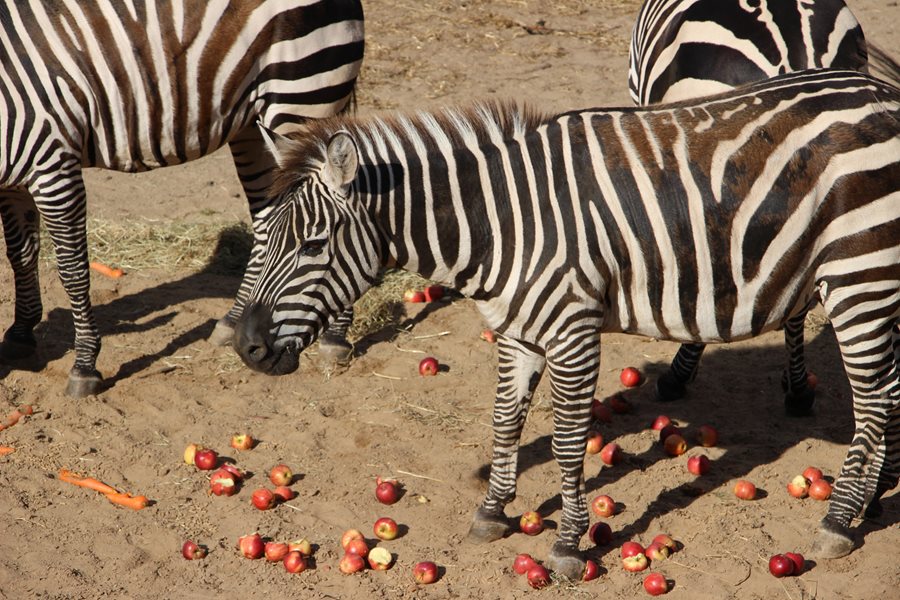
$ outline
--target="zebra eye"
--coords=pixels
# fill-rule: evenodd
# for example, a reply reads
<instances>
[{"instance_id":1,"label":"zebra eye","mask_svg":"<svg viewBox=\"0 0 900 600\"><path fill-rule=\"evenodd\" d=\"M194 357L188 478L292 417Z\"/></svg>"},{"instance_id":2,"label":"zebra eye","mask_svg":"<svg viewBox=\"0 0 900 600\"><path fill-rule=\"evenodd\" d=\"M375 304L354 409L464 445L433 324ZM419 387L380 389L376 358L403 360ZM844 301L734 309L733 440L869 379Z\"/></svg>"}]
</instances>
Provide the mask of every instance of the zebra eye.
<instances>
[{"instance_id":1,"label":"zebra eye","mask_svg":"<svg viewBox=\"0 0 900 600\"><path fill-rule=\"evenodd\" d=\"M297 253L304 256L316 256L320 254L325 245L326 240L322 239L314 239L312 240L308 240L303 243Z\"/></svg>"}]
</instances>

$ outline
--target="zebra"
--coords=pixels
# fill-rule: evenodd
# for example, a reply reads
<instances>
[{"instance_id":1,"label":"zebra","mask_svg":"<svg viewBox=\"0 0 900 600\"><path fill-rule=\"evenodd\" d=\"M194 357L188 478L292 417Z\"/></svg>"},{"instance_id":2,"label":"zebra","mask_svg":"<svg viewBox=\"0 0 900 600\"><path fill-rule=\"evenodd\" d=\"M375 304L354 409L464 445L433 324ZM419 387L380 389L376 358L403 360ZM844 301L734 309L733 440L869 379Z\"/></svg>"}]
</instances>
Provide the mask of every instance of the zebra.
<instances>
[{"instance_id":1,"label":"zebra","mask_svg":"<svg viewBox=\"0 0 900 600\"><path fill-rule=\"evenodd\" d=\"M358 120L339 118L315 122L304 140L266 134L278 167L271 191L277 200L265 217L269 237L261 270L235 328L234 347L249 368L274 375L295 371L301 354L336 316L372 285L380 268L388 262L454 288L474 300L490 328L498 332L498 387L493 412L494 439L489 488L473 519L469 537L483 542L498 539L509 531L503 507L515 497L518 443L530 399L545 369L549 372L554 418L552 449L562 475L562 519L549 559L550 566L568 578L579 579L584 563L577 546L587 527L583 464L603 332L623 332L686 342L730 342L777 329L818 298L833 325L853 392L856 432L813 549L818 557L841 557L854 549L850 520L865 507L874 515L884 492L896 486L900 469L900 244L900 89L853 71L819 70L790 74L700 101L641 108L593 109L546 117L530 109L489 103L467 108Z\"/></svg>"},{"instance_id":2,"label":"zebra","mask_svg":"<svg viewBox=\"0 0 900 600\"><path fill-rule=\"evenodd\" d=\"M211 340L228 342L260 263L265 237L260 218L268 206L266 192L274 165L255 123L260 121L278 132L297 127L308 119L331 116L349 106L364 52L363 10L359 0L223 0L187 4L173 0L142 0L78 3L59 0L0 2L0 205L8 256L15 275L15 320L4 336L0 356L4 361L24 360L35 353L36 341L32 331L43 315L37 269L40 219L44 221L56 251L58 272L71 304L75 329L75 360L65 393L78 398L98 392L103 381L95 366L101 343L90 301L83 167L95 167L135 172L192 161L228 144L249 204L254 234L254 249L233 306L217 324Z\"/></svg>"},{"instance_id":3,"label":"zebra","mask_svg":"<svg viewBox=\"0 0 900 600\"><path fill-rule=\"evenodd\" d=\"M769 78L781 73L816 67L839 67L867 72L867 44L861 27L852 12L842 0L797 0L793 2L761 0L753 4L740 0L646 0L639 11L631 37L628 83L632 98L637 105L692 99ZM785 323L784 331L788 360L781 382L785 395L785 410L789 416L809 415L814 402L814 389L807 384L808 374L804 357L804 327L806 313L802 312ZM680 347L668 370L656 381L657 400L670 401L684 397L688 383L695 379L705 344L689 343Z\"/></svg>"}]
</instances>

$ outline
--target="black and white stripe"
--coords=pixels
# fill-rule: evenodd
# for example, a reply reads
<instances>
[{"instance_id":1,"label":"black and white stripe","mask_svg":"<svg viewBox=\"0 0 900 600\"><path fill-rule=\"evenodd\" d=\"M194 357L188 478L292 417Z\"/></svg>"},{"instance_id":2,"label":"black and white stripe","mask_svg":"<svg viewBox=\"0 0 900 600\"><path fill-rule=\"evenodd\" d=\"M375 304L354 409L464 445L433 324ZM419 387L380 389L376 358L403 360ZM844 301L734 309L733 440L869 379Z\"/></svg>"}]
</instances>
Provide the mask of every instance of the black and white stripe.
<instances>
[{"instance_id":1,"label":"black and white stripe","mask_svg":"<svg viewBox=\"0 0 900 600\"><path fill-rule=\"evenodd\" d=\"M0 206L9 258L15 272L16 317L5 337L0 356L17 359L35 351L32 329L40 320L42 309L37 277L38 224L43 218L56 249L59 273L73 308L76 358L67 392L78 397L98 390L101 377L94 367L101 342L90 305L82 168L97 167L133 172L191 161L229 144L254 220L255 246L234 306L217 326L217 338L227 340L258 269L266 234L257 217L265 210L273 162L264 149L256 121L285 132L311 118L329 117L344 109L351 99L363 54L363 12L359 0L241 0L186 3L172 0L144 0L80 2L57 0L25 0L0 2Z\"/></svg>"},{"instance_id":2,"label":"black and white stripe","mask_svg":"<svg viewBox=\"0 0 900 600\"><path fill-rule=\"evenodd\" d=\"M500 334L499 383L494 412L494 451L490 487L471 531L479 539L496 539L506 531L503 506L514 497L518 441L531 393L545 369L550 378L554 415L553 451L562 471L563 514L550 565L574 579L584 564L576 548L589 523L583 493L583 458L599 364L601 332L627 332L691 343L730 342L778 329L819 300L833 325L853 391L857 429L818 540L818 556L841 556L853 548L847 525L868 504L874 511L882 492L896 486L900 463L900 90L868 76L848 71L818 70L789 75L704 100L645 109L590 110L546 118L497 106L360 121L340 119L316 123L308 140L273 139L272 147L281 168L272 188L280 203L267 217L270 237L262 270L235 331L234 347L250 367L273 374L296 370L299 353L372 284L380 267L389 262L447 284L474 299L489 325Z\"/></svg>"}]
</instances>

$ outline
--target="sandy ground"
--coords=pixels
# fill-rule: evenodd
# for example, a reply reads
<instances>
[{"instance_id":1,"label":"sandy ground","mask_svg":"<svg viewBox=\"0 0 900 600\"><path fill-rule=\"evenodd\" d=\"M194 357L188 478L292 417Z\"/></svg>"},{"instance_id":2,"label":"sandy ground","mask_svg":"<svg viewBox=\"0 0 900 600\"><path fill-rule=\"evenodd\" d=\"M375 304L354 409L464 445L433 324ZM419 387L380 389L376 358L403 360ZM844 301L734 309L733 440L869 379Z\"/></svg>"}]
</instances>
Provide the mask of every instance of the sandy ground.
<instances>
[{"instance_id":1,"label":"sandy ground","mask_svg":"<svg viewBox=\"0 0 900 600\"><path fill-rule=\"evenodd\" d=\"M45 367L40 372L0 369L0 413L29 402L38 410L32 418L0 433L0 443L17 449L0 461L0 598L366 598L395 598L642 597L641 576L621 569L617 545L630 538L647 543L657 532L669 532L684 545L674 559L652 566L674 582L671 599L864 599L896 597L900 575L897 492L887 497L883 518L856 524L862 547L845 559L813 563L801 577L777 580L766 571L767 558L775 552L806 551L826 504L792 498L784 491L787 481L810 464L836 476L852 433L851 399L832 333L819 317L807 329L809 365L821 378L815 417L793 421L783 417L779 382L783 354L780 334L709 350L688 400L662 407L653 401L651 384L626 392L635 409L601 428L604 436L622 445L627 458L616 467L603 467L596 456L586 458L588 498L607 492L622 510L609 520L616 538L608 548L581 544L603 567L600 579L577 586L558 584L535 593L509 568L516 552L546 558L560 506L558 472L550 454L551 417L547 385L541 385L524 433L518 497L507 509L511 516L533 508L544 514L551 529L533 538L518 534L486 546L464 541L472 512L485 492L496 348L478 339L482 323L468 300L408 306L402 321L361 342L349 370L328 379L310 355L296 375L273 379L245 369L228 348L214 348L205 341L238 285L237 279L203 272L163 270L135 271L116 281L95 277L92 291L105 343L98 366L113 386L101 396L75 401L62 394L72 360L70 311L52 267L42 269L46 317L38 332ZM626 84L627 42L638 2L372 0L366 3L368 48L359 94L360 112L428 107L491 96L525 99L549 110L629 103ZM239 220L247 215L227 153L220 153L191 165L135 176L93 171L89 179L91 215L108 219ZM337 571L340 534L357 527L370 537L373 521L389 515L403 525L401 538L383 543L397 559L393 570L346 576ZM604 339L599 398L619 391L618 370L637 365L652 380L665 369L676 345L611 334ZM238 537L255 531L279 541L307 537L318 546L314 569L290 576L280 566L243 559L233 548ZM212 446L253 474L243 491L230 498L208 496L206 475L182 463L182 449L192 441ZM668 458L647 426L662 411L691 431L705 421L720 429L721 444L707 451L692 444L686 456ZM900 10L896 1L854 0L850 3L871 39L900 56ZM96 494L60 482L55 475L62 466L153 499L152 506L139 512L115 508ZM267 469L283 460L298 473L296 500L262 513L249 505L250 490L265 484ZM375 476L397 476L407 487L402 500L388 508L373 499ZM419 560L435 560L443 570L438 584L421 589L412 581L411 568ZM0 323L7 327L13 316L11 271L0 268ZM738 478L748 478L766 493L755 502L739 502L730 491ZM435 378L420 378L415 371L423 352L437 357L448 369ZM697 480L684 469L687 457L705 453L713 462L711 473ZM210 547L204 561L185 562L178 551L188 537ZM228 448L229 437L245 430L262 440L255 450L239 453Z\"/></svg>"}]
</instances>

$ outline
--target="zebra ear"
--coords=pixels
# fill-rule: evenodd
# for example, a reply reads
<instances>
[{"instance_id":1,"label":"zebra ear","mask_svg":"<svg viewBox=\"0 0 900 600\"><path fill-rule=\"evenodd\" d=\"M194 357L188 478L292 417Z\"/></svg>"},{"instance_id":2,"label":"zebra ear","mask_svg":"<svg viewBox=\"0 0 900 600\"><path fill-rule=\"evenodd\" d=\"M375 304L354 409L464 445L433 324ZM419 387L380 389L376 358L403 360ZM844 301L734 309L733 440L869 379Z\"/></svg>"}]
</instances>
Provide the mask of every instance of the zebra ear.
<instances>
[{"instance_id":1,"label":"zebra ear","mask_svg":"<svg viewBox=\"0 0 900 600\"><path fill-rule=\"evenodd\" d=\"M267 149L272 156L279 167L283 167L285 160L287 150L293 142L288 138L269 129L263 125L261 121L257 121L257 125Z\"/></svg>"},{"instance_id":2,"label":"zebra ear","mask_svg":"<svg viewBox=\"0 0 900 600\"><path fill-rule=\"evenodd\" d=\"M338 132L330 138L326 152L326 160L323 170L323 178L326 184L330 187L343 193L347 193L347 186L355 179L359 164L359 160L357 148L351 136L345 132Z\"/></svg>"}]
</instances>

